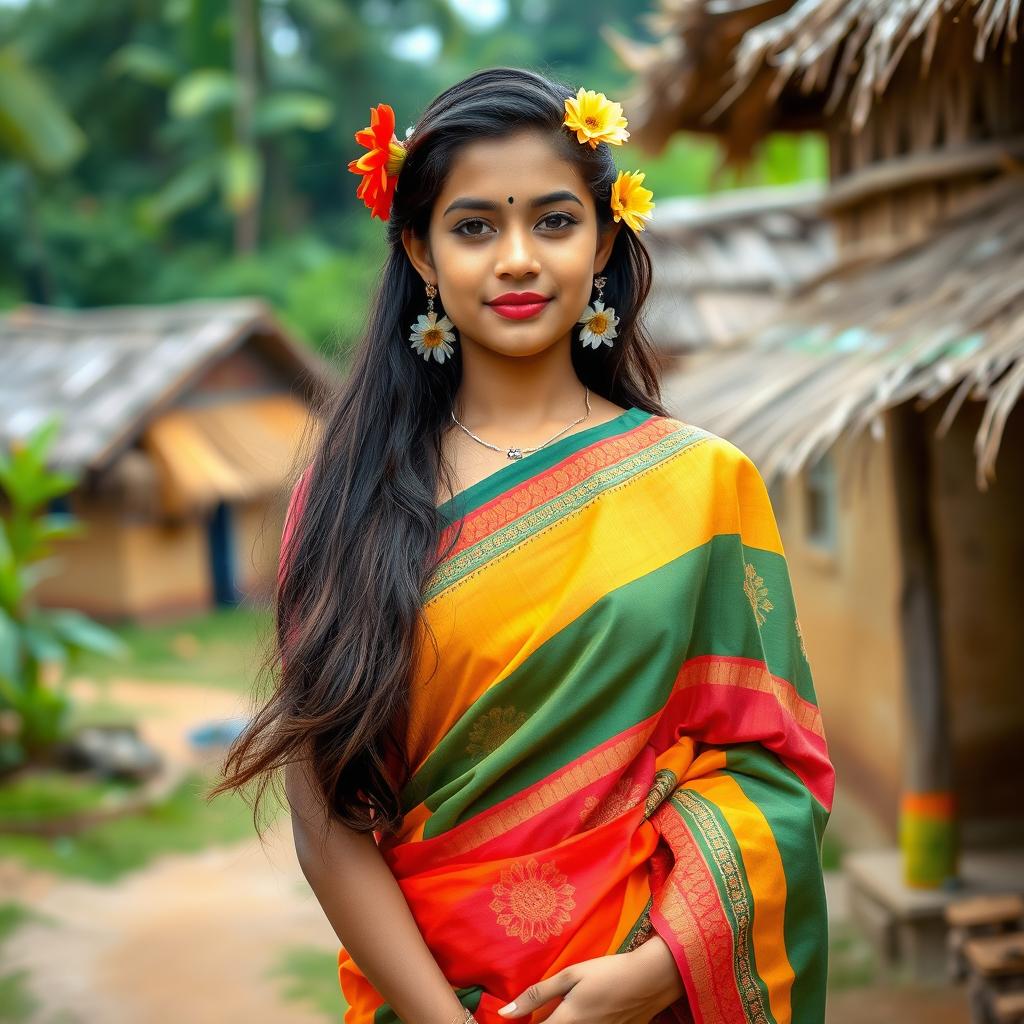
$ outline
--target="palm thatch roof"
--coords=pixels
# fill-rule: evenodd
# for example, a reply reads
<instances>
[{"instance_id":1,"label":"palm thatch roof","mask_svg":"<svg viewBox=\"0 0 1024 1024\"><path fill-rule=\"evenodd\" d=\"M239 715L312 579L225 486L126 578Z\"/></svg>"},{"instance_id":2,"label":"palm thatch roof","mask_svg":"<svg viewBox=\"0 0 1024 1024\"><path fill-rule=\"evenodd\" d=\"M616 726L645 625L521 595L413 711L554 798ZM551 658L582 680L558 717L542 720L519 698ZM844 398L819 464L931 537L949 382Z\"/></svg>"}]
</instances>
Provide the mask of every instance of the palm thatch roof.
<instances>
[{"instance_id":1,"label":"palm thatch roof","mask_svg":"<svg viewBox=\"0 0 1024 1024\"><path fill-rule=\"evenodd\" d=\"M659 41L649 44L630 39L609 28L602 30L607 41L640 80L638 88L623 101L630 118L631 141L652 152L659 152L676 130L708 132L721 137L731 162L747 161L756 142L770 131L822 128L826 115L838 115L856 131L864 125L873 102L886 91L897 69L909 64L920 78L927 74L937 53L967 33L975 61L1009 59L1010 51L1024 28L1024 6L1017 0L703 0L660 0L659 10L646 20Z\"/></svg>"},{"instance_id":2,"label":"palm thatch roof","mask_svg":"<svg viewBox=\"0 0 1024 1024\"><path fill-rule=\"evenodd\" d=\"M772 314L791 291L835 261L835 242L832 222L820 210L825 188L817 183L802 183L791 186L732 190L701 197L676 197L658 202L657 217L646 234L654 270L651 293L645 311L645 323L659 352L672 356L707 348L734 345Z\"/></svg>"},{"instance_id":3,"label":"palm thatch roof","mask_svg":"<svg viewBox=\"0 0 1024 1024\"><path fill-rule=\"evenodd\" d=\"M84 309L65 309L27 304L0 316L0 446L28 436L40 424L56 414L62 424L49 455L54 466L75 472L104 470L137 439L151 421L170 408L215 363L243 345L252 346L284 381L293 381L307 401L315 402L320 389L335 376L329 364L286 333L263 300L243 298L223 300L198 300L160 305L133 305Z\"/></svg>"},{"instance_id":4,"label":"palm thatch roof","mask_svg":"<svg viewBox=\"0 0 1024 1024\"><path fill-rule=\"evenodd\" d=\"M1024 26L1020 0L819 0L795 4L789 11L770 22L755 26L743 38L736 54L737 93L749 87L760 67L778 68L764 99L769 105L791 80L804 92L829 92L824 112L830 113L846 101L851 126L858 131L865 123L872 102L885 91L897 67L906 59L914 43L920 43L918 75L927 76L941 36L959 25L967 25L973 38L973 59L981 63L1002 44L1005 57ZM712 0L715 6L739 10L750 5L746 0Z\"/></svg>"},{"instance_id":5,"label":"palm thatch roof","mask_svg":"<svg viewBox=\"0 0 1024 1024\"><path fill-rule=\"evenodd\" d=\"M911 399L924 406L950 393L939 431L944 434L966 399L984 401L985 409L975 443L978 485L983 491L993 477L1004 425L1024 387L1024 177L1018 174L996 182L968 207L938 223L930 236L880 260L843 262L789 301L783 314L754 334L748 346L709 358L699 367L665 381L665 399L680 417L726 436L750 455L767 478L794 474L828 450L841 435L855 436L865 430L884 431L884 410Z\"/></svg>"}]
</instances>

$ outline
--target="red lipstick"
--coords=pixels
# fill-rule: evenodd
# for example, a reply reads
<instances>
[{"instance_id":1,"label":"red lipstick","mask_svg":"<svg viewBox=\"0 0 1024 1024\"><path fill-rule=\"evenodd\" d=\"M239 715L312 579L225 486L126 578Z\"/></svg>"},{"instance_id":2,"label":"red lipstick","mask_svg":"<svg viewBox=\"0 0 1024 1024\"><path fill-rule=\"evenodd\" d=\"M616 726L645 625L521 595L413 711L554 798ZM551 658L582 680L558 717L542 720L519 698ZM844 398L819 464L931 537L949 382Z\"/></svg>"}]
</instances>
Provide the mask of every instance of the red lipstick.
<instances>
[{"instance_id":1,"label":"red lipstick","mask_svg":"<svg viewBox=\"0 0 1024 1024\"><path fill-rule=\"evenodd\" d=\"M487 303L497 314L510 319L525 319L534 316L543 310L551 299L541 294L533 292L508 292L498 296Z\"/></svg>"}]
</instances>

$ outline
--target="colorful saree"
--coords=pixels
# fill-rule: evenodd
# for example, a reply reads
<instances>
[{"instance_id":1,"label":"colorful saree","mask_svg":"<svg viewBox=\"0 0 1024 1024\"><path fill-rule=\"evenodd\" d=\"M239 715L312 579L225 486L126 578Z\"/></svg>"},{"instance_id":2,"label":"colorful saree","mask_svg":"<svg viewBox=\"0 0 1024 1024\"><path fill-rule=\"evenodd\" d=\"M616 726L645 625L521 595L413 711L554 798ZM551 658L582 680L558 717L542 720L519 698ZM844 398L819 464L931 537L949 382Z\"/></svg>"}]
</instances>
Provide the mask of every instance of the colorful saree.
<instances>
[{"instance_id":1,"label":"colorful saree","mask_svg":"<svg viewBox=\"0 0 1024 1024\"><path fill-rule=\"evenodd\" d=\"M655 1020L707 1024L820 1024L824 1019L828 927L819 850L835 784L782 546L764 483L751 461L729 442L692 425L633 407L606 423L577 432L491 474L439 507L449 532L462 520L461 539L428 581L423 604L441 653L437 670L429 643L413 681L407 739L414 775L402 794L405 823L399 836L375 836L441 969L461 1000L485 1024L504 1020L495 1012L529 985L581 960L630 951L657 933L670 948L686 994ZM348 1024L390 1024L398 1019L342 947L337 960ZM533 1024L554 1012L556 999L528 1019Z\"/></svg>"}]
</instances>

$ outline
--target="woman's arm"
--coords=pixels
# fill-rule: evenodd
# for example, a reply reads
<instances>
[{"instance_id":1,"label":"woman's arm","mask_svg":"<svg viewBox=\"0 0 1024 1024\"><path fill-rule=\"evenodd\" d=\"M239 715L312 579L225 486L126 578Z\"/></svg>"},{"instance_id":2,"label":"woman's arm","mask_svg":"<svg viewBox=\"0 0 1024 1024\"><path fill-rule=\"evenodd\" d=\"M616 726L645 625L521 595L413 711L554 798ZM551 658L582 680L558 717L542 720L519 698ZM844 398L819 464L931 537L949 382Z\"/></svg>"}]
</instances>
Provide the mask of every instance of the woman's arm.
<instances>
[{"instance_id":1,"label":"woman's arm","mask_svg":"<svg viewBox=\"0 0 1024 1024\"><path fill-rule=\"evenodd\" d=\"M286 792L291 807L294 842L300 867L340 941L365 976L405 1024L450 1024L455 1019L462 1020L462 1005L426 945L396 879L380 853L373 835L354 832L336 820L331 822L327 839L323 838L322 811L306 767L308 761L286 767Z\"/></svg>"}]
</instances>

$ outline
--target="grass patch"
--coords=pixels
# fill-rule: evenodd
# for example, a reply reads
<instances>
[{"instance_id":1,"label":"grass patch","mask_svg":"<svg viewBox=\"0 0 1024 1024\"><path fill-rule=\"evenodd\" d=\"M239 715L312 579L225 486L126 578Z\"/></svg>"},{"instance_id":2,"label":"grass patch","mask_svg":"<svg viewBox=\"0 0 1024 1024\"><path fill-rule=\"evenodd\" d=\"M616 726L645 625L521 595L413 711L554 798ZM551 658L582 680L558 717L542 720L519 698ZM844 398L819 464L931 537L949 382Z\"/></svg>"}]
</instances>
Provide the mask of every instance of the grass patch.
<instances>
[{"instance_id":1,"label":"grass patch","mask_svg":"<svg viewBox=\"0 0 1024 1024\"><path fill-rule=\"evenodd\" d=\"M287 1002L305 1004L324 1014L325 1020L338 1021L348 1007L341 992L338 978L337 951L332 952L310 947L293 947L285 950L279 965L271 970L270 977L285 979L282 996Z\"/></svg>"},{"instance_id":2,"label":"grass patch","mask_svg":"<svg viewBox=\"0 0 1024 1024\"><path fill-rule=\"evenodd\" d=\"M0 969L0 1021L16 1024L31 1021L38 1008L38 1002L29 990L27 984L28 972L24 970L8 971ZM0 955L3 951L3 947L12 937L19 927L32 920L45 920L44 917L15 902L0 903Z\"/></svg>"},{"instance_id":3,"label":"grass patch","mask_svg":"<svg viewBox=\"0 0 1024 1024\"><path fill-rule=\"evenodd\" d=\"M203 772L193 771L188 774L164 802L140 812L96 825L77 834L50 838L16 835L0 835L0 857L14 858L30 867L101 883L113 882L129 872L143 867L160 855L167 853L192 853L214 844L232 843L255 835L250 806L236 793L223 794L207 805L204 796L213 779ZM268 802L261 809L261 815L283 812ZM269 792L264 800L274 800Z\"/></svg>"},{"instance_id":4,"label":"grass patch","mask_svg":"<svg viewBox=\"0 0 1024 1024\"><path fill-rule=\"evenodd\" d=\"M878 956L870 943L851 922L844 921L830 926L828 988L833 991L870 986L876 981L879 970Z\"/></svg>"},{"instance_id":5,"label":"grass patch","mask_svg":"<svg viewBox=\"0 0 1024 1024\"><path fill-rule=\"evenodd\" d=\"M49 771L23 775L0 785L0 820L23 823L59 818L108 805L138 789L137 783L114 780L102 780L84 774L80 777L61 771Z\"/></svg>"},{"instance_id":6,"label":"grass patch","mask_svg":"<svg viewBox=\"0 0 1024 1024\"><path fill-rule=\"evenodd\" d=\"M155 625L125 624L113 627L128 649L128 655L121 660L89 654L82 655L74 672L101 681L127 676L163 682L181 682L219 687L239 692L249 690L260 659L273 631L273 613L271 609L240 606L233 608L219 608L170 623Z\"/></svg>"},{"instance_id":7,"label":"grass patch","mask_svg":"<svg viewBox=\"0 0 1024 1024\"><path fill-rule=\"evenodd\" d=\"M842 859L845 853L845 848L836 835L832 832L826 829L822 844L822 864L823 870L837 870L841 867Z\"/></svg>"}]
</instances>

